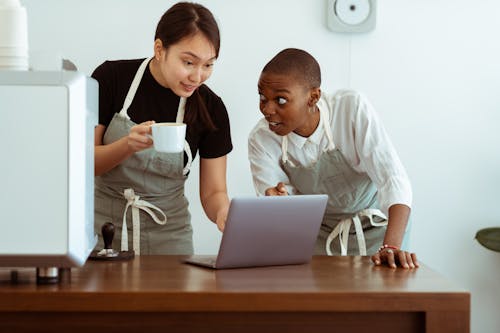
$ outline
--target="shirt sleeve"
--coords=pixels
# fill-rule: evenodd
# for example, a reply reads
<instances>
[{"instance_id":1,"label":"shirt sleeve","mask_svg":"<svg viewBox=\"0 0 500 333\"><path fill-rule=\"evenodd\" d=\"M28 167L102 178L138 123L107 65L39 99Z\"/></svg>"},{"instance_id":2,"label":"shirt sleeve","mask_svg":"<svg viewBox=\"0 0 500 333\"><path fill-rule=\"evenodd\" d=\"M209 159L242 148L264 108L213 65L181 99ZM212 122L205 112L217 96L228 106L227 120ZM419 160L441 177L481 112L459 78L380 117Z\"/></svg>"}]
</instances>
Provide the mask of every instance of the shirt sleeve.
<instances>
[{"instance_id":1,"label":"shirt sleeve","mask_svg":"<svg viewBox=\"0 0 500 333\"><path fill-rule=\"evenodd\" d=\"M105 62L97 67L94 71L91 76L98 82L99 88L99 116L98 123L105 126L108 126L115 113L114 109L113 100L112 95L113 97L114 92L112 80L113 75L112 74L110 64L109 62Z\"/></svg>"},{"instance_id":2,"label":"shirt sleeve","mask_svg":"<svg viewBox=\"0 0 500 333\"><path fill-rule=\"evenodd\" d=\"M357 108L353 115L353 126L355 151L359 160L359 167L366 172L377 187L378 191L378 198L381 210L387 214L389 207L395 204L404 204L411 208L412 200L412 191L411 184L405 169L381 121L370 102L362 95L358 95L358 99Z\"/></svg>"},{"instance_id":3,"label":"shirt sleeve","mask_svg":"<svg viewBox=\"0 0 500 333\"><path fill-rule=\"evenodd\" d=\"M267 130L267 123L263 118L254 128L251 132L248 139L248 153L251 171L254 185L257 195L265 195L265 189L276 186L279 182L283 182L287 188L288 194L296 194L296 189L291 185L287 175L281 167L280 163L281 151L281 137Z\"/></svg>"}]
</instances>

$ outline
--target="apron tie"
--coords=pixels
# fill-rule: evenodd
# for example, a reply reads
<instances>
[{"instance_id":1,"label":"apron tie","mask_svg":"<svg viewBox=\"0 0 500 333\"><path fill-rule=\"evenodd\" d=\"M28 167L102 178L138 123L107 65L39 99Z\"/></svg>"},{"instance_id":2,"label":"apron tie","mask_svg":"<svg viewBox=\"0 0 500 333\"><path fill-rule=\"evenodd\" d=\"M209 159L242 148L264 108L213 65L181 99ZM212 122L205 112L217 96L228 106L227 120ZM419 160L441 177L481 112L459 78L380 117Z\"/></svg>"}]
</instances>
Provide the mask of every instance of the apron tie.
<instances>
[{"instance_id":1,"label":"apron tie","mask_svg":"<svg viewBox=\"0 0 500 333\"><path fill-rule=\"evenodd\" d=\"M121 244L121 251L128 251L128 232L127 228L126 215L129 207L131 207L132 213L133 246L136 255L140 255L140 219L139 210L141 209L148 213L155 222L160 225L166 224L167 218L163 211L154 205L144 200L139 200L140 196L135 195L133 188L124 189L124 196L127 201L123 216ZM163 219L158 218L153 209L160 213L163 217Z\"/></svg>"},{"instance_id":2,"label":"apron tie","mask_svg":"<svg viewBox=\"0 0 500 333\"><path fill-rule=\"evenodd\" d=\"M332 255L332 252L330 248L331 243L337 236L339 239L341 250L341 255L346 257L348 246L348 239L351 223L354 223L360 255L366 256L366 244L360 217L367 217L369 220L371 225L377 227L387 226L387 218L379 209L364 209L352 217L341 220L329 235L326 241L326 249L327 255ZM383 219L382 223L373 221L373 217L378 217Z\"/></svg>"}]
</instances>

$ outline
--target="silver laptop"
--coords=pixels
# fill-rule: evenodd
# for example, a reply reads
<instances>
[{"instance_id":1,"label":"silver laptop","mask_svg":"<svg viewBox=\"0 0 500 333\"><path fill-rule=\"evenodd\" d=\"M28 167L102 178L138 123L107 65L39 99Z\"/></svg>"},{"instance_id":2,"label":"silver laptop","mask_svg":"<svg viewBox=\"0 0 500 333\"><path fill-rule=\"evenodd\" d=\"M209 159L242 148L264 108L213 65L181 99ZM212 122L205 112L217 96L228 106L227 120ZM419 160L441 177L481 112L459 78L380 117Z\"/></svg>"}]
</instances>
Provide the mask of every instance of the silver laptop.
<instances>
[{"instance_id":1,"label":"silver laptop","mask_svg":"<svg viewBox=\"0 0 500 333\"><path fill-rule=\"evenodd\" d=\"M242 197L233 198L230 205L224 231L217 256L203 255L194 255L182 260L186 263L219 269L226 268L252 267L276 265L299 264L310 262L313 253L316 240L326 207L328 195L294 195L292 196L280 196Z\"/></svg>"}]
</instances>

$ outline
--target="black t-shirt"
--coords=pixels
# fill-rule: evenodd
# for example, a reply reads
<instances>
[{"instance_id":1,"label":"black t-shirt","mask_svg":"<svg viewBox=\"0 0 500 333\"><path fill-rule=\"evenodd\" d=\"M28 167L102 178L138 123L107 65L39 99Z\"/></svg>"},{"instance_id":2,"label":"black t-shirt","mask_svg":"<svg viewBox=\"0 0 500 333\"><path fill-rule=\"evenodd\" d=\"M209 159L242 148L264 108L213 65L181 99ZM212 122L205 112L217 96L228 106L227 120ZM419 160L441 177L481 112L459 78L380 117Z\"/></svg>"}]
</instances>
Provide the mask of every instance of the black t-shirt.
<instances>
[{"instance_id":1,"label":"black t-shirt","mask_svg":"<svg viewBox=\"0 0 500 333\"><path fill-rule=\"evenodd\" d=\"M228 154L232 149L232 145L228 115L224 104L220 98L204 84L197 88L205 103L211 118L216 128L215 130L204 129L200 126L187 126L186 139L190 146L193 160L198 150L202 158L216 158ZM108 126L115 113L119 113L123 106L124 101L137 70L144 59L106 61L94 70L91 76L99 82L99 124ZM175 122L180 98L171 89L161 86L153 77L148 66L145 71L134 98L128 110L128 114L131 120L136 123L152 120L159 122Z\"/></svg>"}]
</instances>

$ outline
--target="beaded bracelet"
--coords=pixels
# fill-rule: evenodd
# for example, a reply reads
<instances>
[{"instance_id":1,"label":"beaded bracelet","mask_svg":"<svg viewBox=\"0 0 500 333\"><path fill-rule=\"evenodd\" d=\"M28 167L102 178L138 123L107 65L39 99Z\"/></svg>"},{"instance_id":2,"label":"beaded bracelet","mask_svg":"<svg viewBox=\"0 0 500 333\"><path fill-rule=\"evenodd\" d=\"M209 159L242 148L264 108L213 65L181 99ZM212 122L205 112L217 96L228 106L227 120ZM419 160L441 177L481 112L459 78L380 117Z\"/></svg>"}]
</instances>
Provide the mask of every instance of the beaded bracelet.
<instances>
[{"instance_id":1,"label":"beaded bracelet","mask_svg":"<svg viewBox=\"0 0 500 333\"><path fill-rule=\"evenodd\" d=\"M386 249L396 250L400 250L399 249L398 247L386 244L384 244L379 248L378 252L380 252Z\"/></svg>"}]
</instances>

